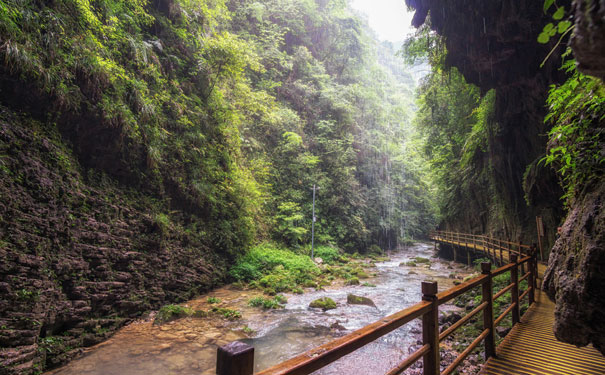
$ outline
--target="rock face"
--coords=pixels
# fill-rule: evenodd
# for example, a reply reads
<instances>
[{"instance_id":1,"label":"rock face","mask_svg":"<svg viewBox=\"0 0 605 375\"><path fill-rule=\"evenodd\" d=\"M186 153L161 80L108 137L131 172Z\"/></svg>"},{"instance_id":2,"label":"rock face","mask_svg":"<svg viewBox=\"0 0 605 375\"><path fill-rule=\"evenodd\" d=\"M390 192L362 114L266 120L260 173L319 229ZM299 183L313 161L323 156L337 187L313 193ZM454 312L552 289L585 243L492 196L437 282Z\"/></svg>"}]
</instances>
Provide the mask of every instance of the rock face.
<instances>
[{"instance_id":1,"label":"rock face","mask_svg":"<svg viewBox=\"0 0 605 375\"><path fill-rule=\"evenodd\" d=\"M531 206L525 205L524 172L541 158L545 151L546 143L543 136L548 130L543 121L546 111L545 102L550 84L562 81L564 77L559 70L560 62L557 51L541 69L540 65L554 45L541 45L535 40L543 25L550 22L549 17L543 13L543 1L524 0L503 2L497 1L467 0L463 2L440 0L406 0L407 4L416 10L412 23L416 26L422 25L429 16L431 28L444 38L447 49L446 65L456 67L464 76L467 81L476 85L484 92L496 88L494 131L489 138L491 152L486 163L492 164L491 173L496 188L495 195L478 190L475 202L465 202L466 207L461 209L469 213L457 222L445 224L452 229L493 234L527 242L536 240L528 234L536 233L535 216L542 216L546 227L550 229L545 247L554 242L554 230L564 214L558 199L562 194L556 178L552 172L546 169L531 168L531 185L527 188ZM503 206L503 216L490 220L487 214L495 206ZM557 5L570 6L570 1L558 1Z\"/></svg>"},{"instance_id":2,"label":"rock face","mask_svg":"<svg viewBox=\"0 0 605 375\"><path fill-rule=\"evenodd\" d=\"M574 17L575 23L575 27L571 41L574 54L578 63L578 69L587 74L605 79L605 38L605 0L575 0L573 5L575 12Z\"/></svg>"},{"instance_id":3,"label":"rock face","mask_svg":"<svg viewBox=\"0 0 605 375\"><path fill-rule=\"evenodd\" d=\"M573 205L562 228L561 236L556 242L553 248L544 280L544 287L550 298L556 301L556 315L555 332L556 338L581 346L591 343L605 355L605 278L603 274L605 267L605 182L601 181L599 185Z\"/></svg>"},{"instance_id":4,"label":"rock face","mask_svg":"<svg viewBox=\"0 0 605 375\"><path fill-rule=\"evenodd\" d=\"M199 240L199 236L184 229L183 217L171 217L172 223L154 216L157 203L92 172L84 174L57 132L31 120L16 115L0 106L0 260L0 374L32 374L41 369L59 365L79 353L80 348L98 343L124 324L147 310L156 309L167 303L184 300L211 287L225 276L225 261L213 253Z\"/></svg>"}]
</instances>

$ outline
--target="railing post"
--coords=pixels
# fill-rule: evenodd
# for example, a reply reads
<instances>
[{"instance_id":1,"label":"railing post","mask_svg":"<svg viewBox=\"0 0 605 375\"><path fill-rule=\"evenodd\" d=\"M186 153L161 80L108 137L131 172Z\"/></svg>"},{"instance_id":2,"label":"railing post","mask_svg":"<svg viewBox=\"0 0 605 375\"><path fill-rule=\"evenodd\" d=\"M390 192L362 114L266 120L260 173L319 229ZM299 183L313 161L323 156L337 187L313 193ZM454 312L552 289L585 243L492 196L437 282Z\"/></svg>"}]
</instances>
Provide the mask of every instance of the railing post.
<instances>
[{"instance_id":1,"label":"railing post","mask_svg":"<svg viewBox=\"0 0 605 375\"><path fill-rule=\"evenodd\" d=\"M487 276L487 280L482 285L482 302L488 302L483 312L484 329L490 330L486 336L484 341L485 347L485 360L487 360L491 357L495 356L494 326L493 311L492 286L491 266L491 262L485 262L481 263L481 273Z\"/></svg>"},{"instance_id":2,"label":"railing post","mask_svg":"<svg viewBox=\"0 0 605 375\"><path fill-rule=\"evenodd\" d=\"M523 258L525 254L523 252L522 242L519 242L519 259ZM525 263L521 264L521 274L522 276L525 275Z\"/></svg>"},{"instance_id":3,"label":"railing post","mask_svg":"<svg viewBox=\"0 0 605 375\"><path fill-rule=\"evenodd\" d=\"M500 266L504 265L503 258L503 251L502 240L500 239L498 239L498 244L500 256Z\"/></svg>"},{"instance_id":4,"label":"railing post","mask_svg":"<svg viewBox=\"0 0 605 375\"><path fill-rule=\"evenodd\" d=\"M423 344L426 345L426 344L430 345L430 349L428 353L424 355L423 362L423 375L439 375L440 371L439 335L438 312L438 301L436 296L438 288L437 286L437 282L432 282L426 281L422 283L422 300L431 302L432 304L431 310L422 316L423 336Z\"/></svg>"},{"instance_id":5,"label":"railing post","mask_svg":"<svg viewBox=\"0 0 605 375\"><path fill-rule=\"evenodd\" d=\"M511 303L515 305L512 310L512 320L513 326L517 324L520 320L519 311L519 293L518 270L518 261L517 254L511 254L511 262L516 265L510 270L511 282L514 284L511 291Z\"/></svg>"},{"instance_id":6,"label":"railing post","mask_svg":"<svg viewBox=\"0 0 605 375\"><path fill-rule=\"evenodd\" d=\"M533 304L535 300L535 289L536 285L535 281L536 277L535 272L535 266L537 259L537 249L535 244L534 244L531 251L531 256L529 264L529 271L530 273L528 283L528 287L532 287L528 293L529 305Z\"/></svg>"},{"instance_id":7,"label":"railing post","mask_svg":"<svg viewBox=\"0 0 605 375\"><path fill-rule=\"evenodd\" d=\"M217 358L216 375L253 375L254 351L254 347L239 341L235 341L218 348L217 353Z\"/></svg>"},{"instance_id":8,"label":"railing post","mask_svg":"<svg viewBox=\"0 0 605 375\"><path fill-rule=\"evenodd\" d=\"M509 263L512 262L511 254L512 254L510 242L510 238L507 238L507 245L508 257L508 261Z\"/></svg>"}]
</instances>

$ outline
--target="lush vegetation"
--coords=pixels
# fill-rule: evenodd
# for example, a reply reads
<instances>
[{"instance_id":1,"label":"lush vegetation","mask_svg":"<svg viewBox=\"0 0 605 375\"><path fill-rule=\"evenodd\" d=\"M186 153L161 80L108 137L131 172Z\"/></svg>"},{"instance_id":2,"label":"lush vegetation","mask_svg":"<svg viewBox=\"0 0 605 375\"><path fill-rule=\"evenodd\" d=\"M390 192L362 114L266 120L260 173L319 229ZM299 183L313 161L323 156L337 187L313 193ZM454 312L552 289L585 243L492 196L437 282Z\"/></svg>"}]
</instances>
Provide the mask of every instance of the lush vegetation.
<instances>
[{"instance_id":1,"label":"lush vegetation","mask_svg":"<svg viewBox=\"0 0 605 375\"><path fill-rule=\"evenodd\" d=\"M303 288L320 288L331 284L334 280L339 279L350 285L360 285L360 278L365 279L371 277L365 269L374 266L352 256L341 254L337 248L322 246L315 249L315 258L321 257L323 262L319 265L310 260L310 248L301 248L296 252L273 243L265 243L253 247L244 255L239 257L230 271L230 276L240 283L244 283L250 287L262 290L265 294L272 295L283 292L303 293ZM260 298L253 301L253 306L273 307L272 301ZM275 302L279 303L281 297L277 294ZM370 255L374 259L381 260L380 256Z\"/></svg>"},{"instance_id":2,"label":"lush vegetation","mask_svg":"<svg viewBox=\"0 0 605 375\"><path fill-rule=\"evenodd\" d=\"M414 122L419 132L418 149L427 157L439 212L439 220L450 225L467 226L459 230L471 231L483 223L504 219L505 214L491 171L489 136L498 132L498 125L494 118L494 108L495 92L491 90L481 97L478 87L468 83L456 68L445 68L446 49L442 37L434 33L430 28L430 20L426 23L418 29L415 36L407 40L403 49L403 54L408 64L427 62L431 65L430 73L424 78L418 90L418 109ZM484 207L492 207L488 212Z\"/></svg>"},{"instance_id":3,"label":"lush vegetation","mask_svg":"<svg viewBox=\"0 0 605 375\"><path fill-rule=\"evenodd\" d=\"M295 248L310 243L311 186L318 185L316 239L319 244L334 245L351 252L367 250L370 246L393 247L407 239L421 236L435 224L426 171L412 141L411 119L414 81L399 65L391 45L377 43L359 17L343 2L279 0L217 0L113 1L63 0L45 6L36 1L0 1L0 55L6 82L16 82L2 100L18 108L20 99L34 97L48 117L68 138L86 166L100 169L115 179L157 196L167 206L153 214L160 228L170 228L174 210L183 210L208 245L233 259L256 241L271 239ZM27 82L23 89L17 82Z\"/></svg>"},{"instance_id":4,"label":"lush vegetation","mask_svg":"<svg viewBox=\"0 0 605 375\"><path fill-rule=\"evenodd\" d=\"M560 183L564 190L563 198L567 207L575 202L575 199L601 179L605 172L605 155L603 151L605 144L605 132L602 125L605 119L605 86L601 79L585 75L579 72L571 48L567 47L562 55L562 69L568 77L564 83L551 86L547 101L549 112L545 118L545 122L552 126L550 132L547 153L541 161L546 165L551 165L556 171L560 179ZM546 24L536 40L545 45L553 38L557 38L557 43L546 59L565 41L568 35L575 27L569 19L569 10L556 4L554 0L544 0L544 13L550 14L552 21Z\"/></svg>"}]
</instances>

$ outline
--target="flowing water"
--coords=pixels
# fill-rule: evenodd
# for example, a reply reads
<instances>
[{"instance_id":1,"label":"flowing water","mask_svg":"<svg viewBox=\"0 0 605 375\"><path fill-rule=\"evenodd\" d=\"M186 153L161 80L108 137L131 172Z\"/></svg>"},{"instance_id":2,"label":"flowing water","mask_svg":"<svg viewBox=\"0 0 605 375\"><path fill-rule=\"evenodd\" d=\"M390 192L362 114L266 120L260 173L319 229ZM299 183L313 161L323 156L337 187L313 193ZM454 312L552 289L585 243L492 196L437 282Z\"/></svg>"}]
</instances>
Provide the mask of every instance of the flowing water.
<instances>
[{"instance_id":1,"label":"flowing water","mask_svg":"<svg viewBox=\"0 0 605 375\"><path fill-rule=\"evenodd\" d=\"M149 321L136 322L125 327L108 340L88 350L85 355L64 367L51 371L46 375L122 375L215 374L216 347L237 339L247 342L255 347L255 371L261 370L359 328L421 301L420 282L429 279L438 281L440 291L449 288L454 284L450 274L465 276L471 271L466 267L432 257L430 268L424 265L413 267L399 265L416 256L431 258L432 245L417 244L392 254L389 261L376 263L376 277L366 280L377 286L339 286L317 291L310 289L301 295L287 295L288 301L285 309L265 311L247 306L247 301L259 293L239 290L232 287L223 287L188 303L191 308L208 309L207 296L220 298L224 306L242 311L242 319L231 321L215 318L185 318L156 327ZM316 372L320 374L371 374L384 373L408 355L410 346L416 344L420 330L420 320L416 320ZM336 309L324 311L307 307L312 300L326 296L331 298L338 304ZM377 307L347 304L348 293L371 298ZM243 330L247 331L252 330L251 339Z\"/></svg>"}]
</instances>

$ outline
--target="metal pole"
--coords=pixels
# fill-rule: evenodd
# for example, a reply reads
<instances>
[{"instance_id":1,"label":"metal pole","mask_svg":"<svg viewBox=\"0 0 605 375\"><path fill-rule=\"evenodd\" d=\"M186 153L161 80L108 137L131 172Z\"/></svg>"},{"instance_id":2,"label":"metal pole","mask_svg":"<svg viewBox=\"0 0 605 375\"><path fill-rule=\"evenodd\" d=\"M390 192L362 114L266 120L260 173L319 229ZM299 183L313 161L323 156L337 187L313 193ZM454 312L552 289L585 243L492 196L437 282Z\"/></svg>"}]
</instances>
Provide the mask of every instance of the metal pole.
<instances>
[{"instance_id":1,"label":"metal pole","mask_svg":"<svg viewBox=\"0 0 605 375\"><path fill-rule=\"evenodd\" d=\"M315 200L316 190L316 186L314 183L313 187L313 191L312 220L312 239L311 258L314 262L314 224L316 220L315 213Z\"/></svg>"}]
</instances>

